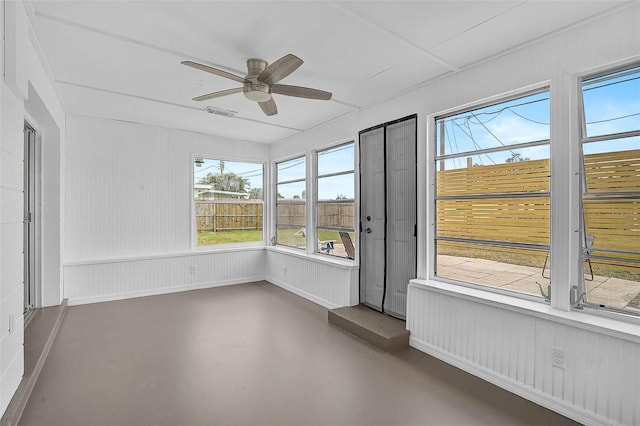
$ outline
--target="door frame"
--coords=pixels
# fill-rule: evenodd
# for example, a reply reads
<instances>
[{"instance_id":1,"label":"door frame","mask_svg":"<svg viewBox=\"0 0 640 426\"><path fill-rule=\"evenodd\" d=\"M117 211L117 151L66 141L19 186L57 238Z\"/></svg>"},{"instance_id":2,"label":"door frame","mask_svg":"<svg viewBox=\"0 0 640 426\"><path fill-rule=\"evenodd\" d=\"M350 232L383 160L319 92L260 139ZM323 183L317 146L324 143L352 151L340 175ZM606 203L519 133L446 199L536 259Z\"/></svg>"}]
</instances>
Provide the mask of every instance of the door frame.
<instances>
[{"instance_id":1,"label":"door frame","mask_svg":"<svg viewBox=\"0 0 640 426\"><path fill-rule=\"evenodd\" d=\"M384 305L387 289L387 271L386 267L387 249L386 237L387 233L387 216L386 212L387 206L387 164L386 160L387 146L387 136L386 127L408 120L415 119L415 135L414 142L415 164L415 177L416 181L414 186L415 210L416 223L414 225L414 236L416 239L416 258L414 274L417 274L417 266L418 262L417 255L417 239L418 205L417 201L418 191L417 179L418 177L418 163L417 159L418 149L418 114L414 113L394 120L376 125L362 130L358 132L358 157L362 158L362 149L361 136L365 133L382 128L384 128L383 137L384 166L385 180L384 192L385 212L385 222L384 231L385 239L384 258L385 264L384 268L385 274L383 280L383 294L380 312L385 313ZM362 247L363 229L361 213L360 210L358 215L359 223L359 227L358 246ZM360 188L362 187L362 162L358 163L358 176ZM360 272L358 282L358 291L359 303L364 303L360 299L361 295L362 281ZM362 249L358 250L358 263L362 268ZM362 200L359 200L359 206L362 207ZM364 191L360 190L360 198Z\"/></svg>"},{"instance_id":2,"label":"door frame","mask_svg":"<svg viewBox=\"0 0 640 426\"><path fill-rule=\"evenodd\" d=\"M23 159L25 170L23 174L23 196L28 189L28 194L31 213L29 220L30 227L24 227L23 234L24 265L23 272L23 306L25 318L37 308L41 306L41 289L40 252L41 248L40 229L41 211L39 207L41 198L40 143L40 134L33 121L25 118L24 123L24 145L23 149L24 155ZM23 211L23 223L26 224L27 205L25 200ZM27 131L32 133L32 139L27 141ZM27 190L27 172L29 181L29 187Z\"/></svg>"}]
</instances>

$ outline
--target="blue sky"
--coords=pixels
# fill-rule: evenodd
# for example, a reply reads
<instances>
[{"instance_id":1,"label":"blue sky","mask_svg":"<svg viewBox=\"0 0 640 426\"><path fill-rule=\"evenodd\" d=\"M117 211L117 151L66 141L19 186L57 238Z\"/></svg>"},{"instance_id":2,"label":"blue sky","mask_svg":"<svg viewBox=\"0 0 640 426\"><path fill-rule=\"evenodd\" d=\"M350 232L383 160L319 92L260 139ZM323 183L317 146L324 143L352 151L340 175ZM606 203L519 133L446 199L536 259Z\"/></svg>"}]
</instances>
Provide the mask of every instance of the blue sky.
<instances>
[{"instance_id":1,"label":"blue sky","mask_svg":"<svg viewBox=\"0 0 640 426\"><path fill-rule=\"evenodd\" d=\"M222 166L220 160L215 160L204 158L201 159L205 162L200 167L194 166L194 183L197 183L201 178L205 177L208 173L217 174L221 174L221 168L224 168L224 173L232 172L249 180L250 186L248 189L261 188L263 187L263 163L255 163L237 162L224 160Z\"/></svg>"},{"instance_id":2,"label":"blue sky","mask_svg":"<svg viewBox=\"0 0 640 426\"><path fill-rule=\"evenodd\" d=\"M488 148L505 147L503 151L472 157L472 163L486 165L504 163L514 152L518 152L524 158L536 159L549 158L549 147L533 147L514 150L507 147L514 144L550 138L550 110L549 93L545 92L445 118L445 155ZM636 68L631 75L627 72L610 79L594 78L584 82L584 104L587 135L594 136L640 129L640 68ZM605 152L640 148L640 138L634 137L614 141L585 143L585 153ZM466 155L462 158L447 160L446 169L466 167ZM437 146L439 155L440 143L439 126L437 129Z\"/></svg>"}]
</instances>

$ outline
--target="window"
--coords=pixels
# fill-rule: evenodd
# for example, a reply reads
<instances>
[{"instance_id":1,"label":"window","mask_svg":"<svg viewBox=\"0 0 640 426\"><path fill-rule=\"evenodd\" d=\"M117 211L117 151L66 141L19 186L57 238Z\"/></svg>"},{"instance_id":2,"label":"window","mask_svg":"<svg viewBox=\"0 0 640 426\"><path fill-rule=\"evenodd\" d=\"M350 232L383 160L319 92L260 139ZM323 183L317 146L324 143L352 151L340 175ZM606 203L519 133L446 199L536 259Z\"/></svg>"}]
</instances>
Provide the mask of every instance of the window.
<instances>
[{"instance_id":1,"label":"window","mask_svg":"<svg viewBox=\"0 0 640 426\"><path fill-rule=\"evenodd\" d=\"M355 241L355 215L354 142L348 143L317 152L317 201L316 205L318 246L316 252L352 259L356 258L353 241Z\"/></svg>"},{"instance_id":2,"label":"window","mask_svg":"<svg viewBox=\"0 0 640 426\"><path fill-rule=\"evenodd\" d=\"M299 248L306 249L306 164L305 157L304 156L282 162L276 163L276 243L282 245Z\"/></svg>"},{"instance_id":3,"label":"window","mask_svg":"<svg viewBox=\"0 0 640 426\"><path fill-rule=\"evenodd\" d=\"M196 246L206 246L230 243L258 242L263 240L263 164L221 160L196 157L194 161L194 173L193 198L195 203L196 241Z\"/></svg>"},{"instance_id":4,"label":"window","mask_svg":"<svg viewBox=\"0 0 640 426\"><path fill-rule=\"evenodd\" d=\"M640 314L640 65L586 78L581 81L582 105L582 177L581 181L582 207L582 232L584 280L581 296L588 305Z\"/></svg>"},{"instance_id":5,"label":"window","mask_svg":"<svg viewBox=\"0 0 640 426\"><path fill-rule=\"evenodd\" d=\"M435 171L436 188L435 203L435 275L461 283L491 287L498 290L540 296L540 288L546 292L549 284L547 259L550 241L550 107L548 90L541 90L497 103L436 118Z\"/></svg>"}]
</instances>

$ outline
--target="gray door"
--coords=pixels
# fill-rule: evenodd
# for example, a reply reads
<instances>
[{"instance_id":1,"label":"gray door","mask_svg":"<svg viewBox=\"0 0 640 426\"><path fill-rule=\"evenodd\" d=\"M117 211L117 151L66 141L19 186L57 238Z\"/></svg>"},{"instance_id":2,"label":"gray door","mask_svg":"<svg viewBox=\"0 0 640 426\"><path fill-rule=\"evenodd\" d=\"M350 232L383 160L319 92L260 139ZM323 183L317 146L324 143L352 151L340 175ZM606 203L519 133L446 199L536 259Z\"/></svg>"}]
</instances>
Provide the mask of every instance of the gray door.
<instances>
[{"instance_id":1,"label":"gray door","mask_svg":"<svg viewBox=\"0 0 640 426\"><path fill-rule=\"evenodd\" d=\"M406 298L408 283L416 273L416 119L412 117L383 125L360 134L361 216L360 295L361 303L399 318L406 318Z\"/></svg>"},{"instance_id":2,"label":"gray door","mask_svg":"<svg viewBox=\"0 0 640 426\"><path fill-rule=\"evenodd\" d=\"M386 218L385 162L381 161L384 157L384 128L379 128L360 135L360 152L361 210L360 257L360 302L378 310L382 310L385 286L385 255L386 251L385 242Z\"/></svg>"}]
</instances>

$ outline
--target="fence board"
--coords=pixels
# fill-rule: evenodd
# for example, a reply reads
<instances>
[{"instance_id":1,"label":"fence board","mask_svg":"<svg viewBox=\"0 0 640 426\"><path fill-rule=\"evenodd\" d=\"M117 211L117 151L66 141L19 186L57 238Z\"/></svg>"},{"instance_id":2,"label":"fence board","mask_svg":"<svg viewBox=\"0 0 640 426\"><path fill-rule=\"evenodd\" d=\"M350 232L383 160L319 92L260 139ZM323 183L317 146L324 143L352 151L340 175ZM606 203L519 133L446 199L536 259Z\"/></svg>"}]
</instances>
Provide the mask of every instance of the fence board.
<instances>
[{"instance_id":1,"label":"fence board","mask_svg":"<svg viewBox=\"0 0 640 426\"><path fill-rule=\"evenodd\" d=\"M198 232L205 231L213 232L229 230L257 230L262 229L263 223L263 207L261 203L200 203L196 202L196 228Z\"/></svg>"},{"instance_id":2,"label":"fence board","mask_svg":"<svg viewBox=\"0 0 640 426\"><path fill-rule=\"evenodd\" d=\"M436 207L438 236L466 238L494 241L549 244L549 229L550 201L548 197L534 198L515 198L491 199L437 200ZM439 196L473 195L520 192L529 193L549 190L549 160L536 160L512 163L437 171L437 192ZM611 255L597 252L597 248L638 251L640 247L640 202L632 199L592 199L587 195L584 202L586 232L595 237L592 254ZM640 191L640 149L627 151L585 155L584 160L588 194L600 191ZM616 258L638 258L637 254L614 254ZM452 247L452 245L439 242L439 247ZM456 248L464 247L464 243L457 243ZM518 249L506 249L517 253Z\"/></svg>"}]
</instances>

